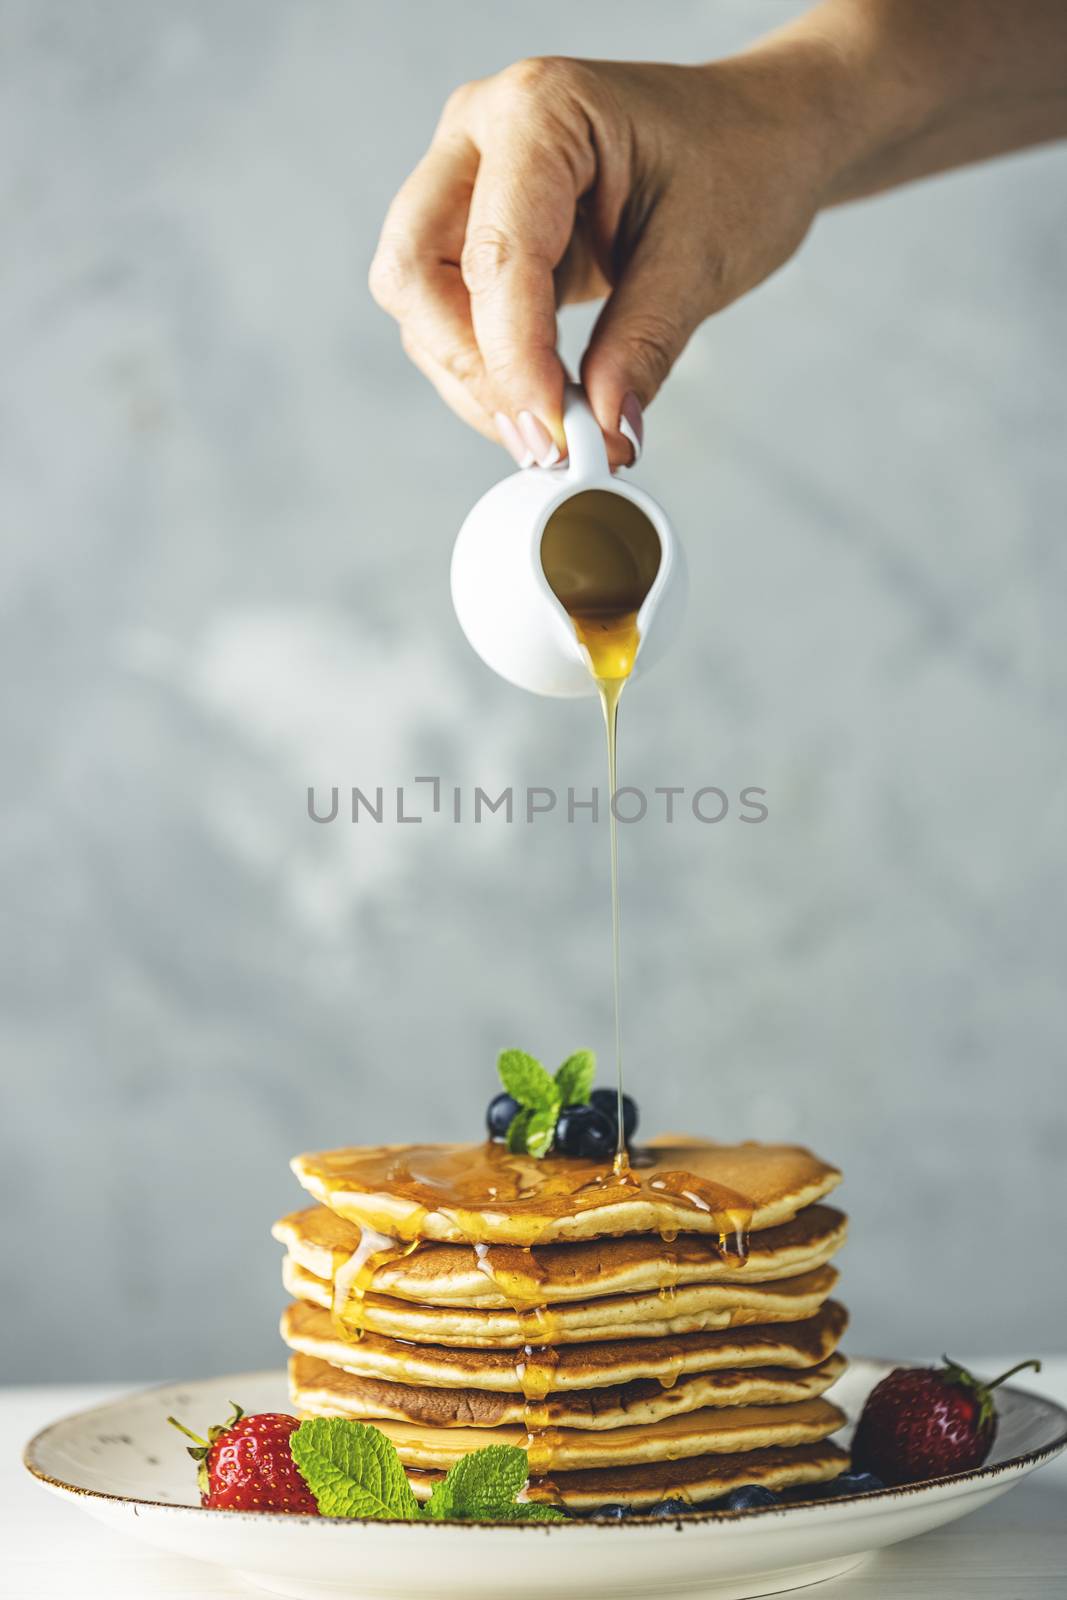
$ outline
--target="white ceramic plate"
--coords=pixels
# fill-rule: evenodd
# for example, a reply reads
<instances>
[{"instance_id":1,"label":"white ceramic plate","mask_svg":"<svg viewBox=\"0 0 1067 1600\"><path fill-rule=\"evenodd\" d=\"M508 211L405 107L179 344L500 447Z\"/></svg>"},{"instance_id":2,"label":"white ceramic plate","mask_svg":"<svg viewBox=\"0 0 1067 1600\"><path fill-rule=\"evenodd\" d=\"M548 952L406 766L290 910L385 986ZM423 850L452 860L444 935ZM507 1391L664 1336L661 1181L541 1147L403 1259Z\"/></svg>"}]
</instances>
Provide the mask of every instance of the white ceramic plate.
<instances>
[{"instance_id":1,"label":"white ceramic plate","mask_svg":"<svg viewBox=\"0 0 1067 1600\"><path fill-rule=\"evenodd\" d=\"M1009 1387L998 1391L999 1430L993 1453L983 1468L941 1479L855 1498L734 1513L710 1512L675 1521L498 1525L366 1522L204 1510L198 1505L194 1468L165 1416L173 1412L199 1433L226 1415L231 1398L249 1411L290 1410L283 1373L270 1372L170 1385L135 1394L55 1423L36 1436L25 1449L25 1465L51 1492L70 1497L91 1515L160 1549L231 1568L270 1593L310 1600L348 1596L369 1600L406 1600L410 1598L535 1600L580 1595L587 1600L623 1600L670 1595L736 1600L803 1587L850 1570L869 1553L965 1515L999 1495L1067 1446L1067 1411L1053 1402ZM858 1359L830 1393L853 1419L870 1389L894 1364Z\"/></svg>"}]
</instances>

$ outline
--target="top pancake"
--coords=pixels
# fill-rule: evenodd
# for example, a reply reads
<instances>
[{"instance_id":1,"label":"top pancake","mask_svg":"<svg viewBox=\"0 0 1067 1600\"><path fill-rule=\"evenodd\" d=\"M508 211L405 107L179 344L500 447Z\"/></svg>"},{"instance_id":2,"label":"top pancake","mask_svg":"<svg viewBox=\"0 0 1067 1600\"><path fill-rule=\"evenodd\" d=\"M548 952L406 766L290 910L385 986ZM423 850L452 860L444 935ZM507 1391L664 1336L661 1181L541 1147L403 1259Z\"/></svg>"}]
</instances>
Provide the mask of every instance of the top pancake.
<instances>
[{"instance_id":1,"label":"top pancake","mask_svg":"<svg viewBox=\"0 0 1067 1600\"><path fill-rule=\"evenodd\" d=\"M633 1173L621 1178L594 1162L576 1158L515 1156L498 1142L473 1145L407 1145L347 1148L295 1157L291 1167L306 1190L340 1216L365 1229L402 1241L427 1240L460 1244L509 1244L523 1246L647 1233L728 1236L782 1225L833 1190L842 1175L800 1146L777 1145L653 1144L635 1156Z\"/></svg>"},{"instance_id":2,"label":"top pancake","mask_svg":"<svg viewBox=\"0 0 1067 1600\"><path fill-rule=\"evenodd\" d=\"M845 1215L829 1206L813 1205L791 1221L753 1235L747 1260L720 1249L717 1241L702 1235L682 1234L668 1246L656 1234L588 1240L531 1248L500 1244L482 1246L427 1243L374 1268L365 1285L374 1292L406 1300L484 1308L545 1304L709 1282L764 1282L798 1276L826 1263L845 1240ZM361 1230L322 1205L282 1217L271 1231L300 1266L327 1282L341 1272L360 1246Z\"/></svg>"}]
</instances>

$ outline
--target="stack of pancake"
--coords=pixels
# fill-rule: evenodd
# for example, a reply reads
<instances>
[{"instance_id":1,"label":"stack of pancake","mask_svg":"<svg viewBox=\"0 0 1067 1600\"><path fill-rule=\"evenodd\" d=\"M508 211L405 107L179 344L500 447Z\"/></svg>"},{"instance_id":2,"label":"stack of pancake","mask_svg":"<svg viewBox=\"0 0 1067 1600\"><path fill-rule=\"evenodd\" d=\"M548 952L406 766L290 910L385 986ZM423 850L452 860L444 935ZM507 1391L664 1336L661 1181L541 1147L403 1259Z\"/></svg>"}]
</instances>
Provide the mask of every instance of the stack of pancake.
<instances>
[{"instance_id":1,"label":"stack of pancake","mask_svg":"<svg viewBox=\"0 0 1067 1600\"><path fill-rule=\"evenodd\" d=\"M838 1275L829 1260L845 1238L845 1217L821 1202L841 1175L800 1147L660 1143L635 1155L633 1172L618 1175L581 1160L510 1155L501 1145L360 1147L297 1157L292 1169L319 1204L281 1219L272 1232L287 1248L282 1277L294 1301L283 1314L293 1402L302 1415L348 1417L374 1423L393 1441L420 1498L461 1455L490 1444L517 1444L530 1452L529 1496L589 1514L608 1502L643 1509L676 1497L699 1506L747 1483L776 1488L828 1480L846 1468L847 1456L828 1439L845 1417L824 1395L846 1366L836 1349L848 1318L830 1296Z\"/></svg>"}]
</instances>

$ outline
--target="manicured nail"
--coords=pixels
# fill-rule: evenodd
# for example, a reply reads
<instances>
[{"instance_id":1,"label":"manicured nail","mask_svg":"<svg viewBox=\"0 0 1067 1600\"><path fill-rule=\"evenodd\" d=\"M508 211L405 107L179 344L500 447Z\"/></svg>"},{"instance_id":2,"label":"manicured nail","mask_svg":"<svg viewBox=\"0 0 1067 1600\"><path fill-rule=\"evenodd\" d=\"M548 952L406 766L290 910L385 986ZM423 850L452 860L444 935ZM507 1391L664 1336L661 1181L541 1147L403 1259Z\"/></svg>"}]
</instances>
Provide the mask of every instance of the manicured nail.
<instances>
[{"instance_id":1,"label":"manicured nail","mask_svg":"<svg viewBox=\"0 0 1067 1600\"><path fill-rule=\"evenodd\" d=\"M534 465L534 455L527 447L517 427L506 414L498 412L493 417L500 439L520 468L526 469Z\"/></svg>"},{"instance_id":2,"label":"manicured nail","mask_svg":"<svg viewBox=\"0 0 1067 1600\"><path fill-rule=\"evenodd\" d=\"M633 456L630 465L636 465L641 456L643 443L643 417L642 408L636 394L631 391L626 394L621 406L621 412L618 425L619 431L630 444L633 450Z\"/></svg>"},{"instance_id":3,"label":"manicured nail","mask_svg":"<svg viewBox=\"0 0 1067 1600\"><path fill-rule=\"evenodd\" d=\"M560 459L561 452L542 422L531 411L525 410L518 414L518 428L523 440L540 467L545 468L555 465Z\"/></svg>"}]
</instances>

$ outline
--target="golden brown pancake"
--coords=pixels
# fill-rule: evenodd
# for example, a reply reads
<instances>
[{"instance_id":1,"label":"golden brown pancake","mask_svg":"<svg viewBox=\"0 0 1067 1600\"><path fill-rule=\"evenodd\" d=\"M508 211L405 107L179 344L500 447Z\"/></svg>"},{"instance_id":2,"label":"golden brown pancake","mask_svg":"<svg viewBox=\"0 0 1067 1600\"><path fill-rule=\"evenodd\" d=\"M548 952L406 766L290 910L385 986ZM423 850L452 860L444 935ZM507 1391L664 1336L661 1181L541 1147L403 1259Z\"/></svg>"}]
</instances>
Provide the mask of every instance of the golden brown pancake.
<instances>
[{"instance_id":1,"label":"golden brown pancake","mask_svg":"<svg viewBox=\"0 0 1067 1600\"><path fill-rule=\"evenodd\" d=\"M844 1241L847 1224L843 1213L828 1206L814 1204L788 1223L753 1234L747 1261L719 1247L717 1240L701 1234L681 1234L668 1245L656 1235L623 1236L544 1246L424 1244L373 1269L366 1286L377 1293L411 1301L485 1308L555 1303L694 1283L775 1281L804 1274L827 1262ZM361 1230L322 1204L284 1216L271 1231L300 1266L326 1281L343 1271L361 1245Z\"/></svg>"},{"instance_id":2,"label":"golden brown pancake","mask_svg":"<svg viewBox=\"0 0 1067 1600\"><path fill-rule=\"evenodd\" d=\"M514 1427L610 1429L635 1424L647 1424L706 1407L761 1406L790 1403L819 1397L843 1374L847 1362L837 1353L816 1367L791 1371L786 1368L731 1369L683 1376L666 1385L653 1377L581 1391L566 1391L536 1402L527 1402L523 1395L470 1388L430 1387L355 1375L343 1369L347 1346L333 1337L328 1326L324 1338L295 1335L288 1340L293 1350L334 1367L338 1413L365 1421L387 1419L447 1427ZM533 1373L532 1392L541 1393L540 1378L545 1369L543 1355L518 1353L520 1371Z\"/></svg>"},{"instance_id":3,"label":"golden brown pancake","mask_svg":"<svg viewBox=\"0 0 1067 1600\"><path fill-rule=\"evenodd\" d=\"M802 1321L686 1334L670 1338L641 1338L562 1345L540 1355L541 1370L547 1375L546 1393L566 1393L651 1379L665 1385L694 1373L770 1367L802 1371L822 1364L834 1353L847 1325L847 1314L839 1302L827 1301L815 1316ZM291 1348L326 1359L357 1375L428 1387L473 1388L508 1394L521 1393L522 1384L515 1350L459 1348L408 1343L367 1331L353 1342L337 1337L328 1311L299 1301L288 1306L282 1316L281 1335Z\"/></svg>"},{"instance_id":4,"label":"golden brown pancake","mask_svg":"<svg viewBox=\"0 0 1067 1600\"><path fill-rule=\"evenodd\" d=\"M576 1158L513 1156L503 1145L488 1142L469 1145L408 1145L348 1148L299 1156L291 1164L300 1182L316 1198L351 1223L400 1240L529 1245L643 1233L731 1235L778 1226L828 1194L840 1180L840 1173L801 1147L782 1145L653 1144L639 1153L629 1180L617 1178L600 1164Z\"/></svg>"},{"instance_id":5,"label":"golden brown pancake","mask_svg":"<svg viewBox=\"0 0 1067 1600\"><path fill-rule=\"evenodd\" d=\"M533 1477L525 1493L530 1500L562 1503L572 1511L592 1513L605 1504L624 1504L637 1508L648 1508L667 1498L689 1499L695 1509L743 1485L758 1484L776 1490L803 1484L824 1482L836 1477L848 1467L847 1453L828 1441L789 1448L772 1448L732 1455L709 1455L637 1466L554 1473L547 1483ZM408 1468L408 1476L417 1499L426 1500L443 1473Z\"/></svg>"},{"instance_id":6,"label":"golden brown pancake","mask_svg":"<svg viewBox=\"0 0 1067 1600\"><path fill-rule=\"evenodd\" d=\"M819 1442L845 1423L844 1413L823 1398L766 1406L706 1407L646 1425L636 1424L605 1430L551 1428L530 1437L525 1427L480 1427L446 1426L379 1419L375 1425L392 1440L405 1466L448 1470L463 1454L495 1444L510 1444L530 1450L531 1469L538 1474L671 1461L687 1456L744 1452ZM326 1363L297 1354L290 1359L290 1390L293 1403L304 1416L346 1416L351 1385L357 1380Z\"/></svg>"},{"instance_id":7,"label":"golden brown pancake","mask_svg":"<svg viewBox=\"0 0 1067 1600\"><path fill-rule=\"evenodd\" d=\"M554 1345L626 1337L659 1337L708 1329L797 1320L814 1315L832 1291L838 1275L834 1268L825 1266L803 1275L776 1283L720 1283L684 1285L666 1295L650 1293L564 1303L530 1312L429 1306L369 1293L358 1303L358 1326L399 1339L466 1347L517 1347L527 1343ZM331 1286L286 1257L283 1262L283 1283L294 1297L331 1309L333 1298ZM350 1308L345 1308L341 1321L349 1320Z\"/></svg>"}]
</instances>

